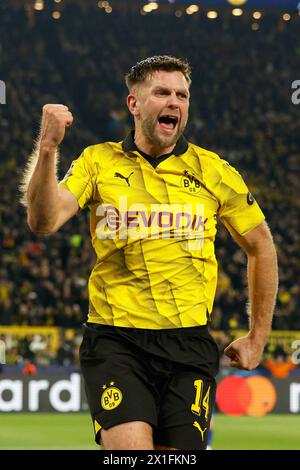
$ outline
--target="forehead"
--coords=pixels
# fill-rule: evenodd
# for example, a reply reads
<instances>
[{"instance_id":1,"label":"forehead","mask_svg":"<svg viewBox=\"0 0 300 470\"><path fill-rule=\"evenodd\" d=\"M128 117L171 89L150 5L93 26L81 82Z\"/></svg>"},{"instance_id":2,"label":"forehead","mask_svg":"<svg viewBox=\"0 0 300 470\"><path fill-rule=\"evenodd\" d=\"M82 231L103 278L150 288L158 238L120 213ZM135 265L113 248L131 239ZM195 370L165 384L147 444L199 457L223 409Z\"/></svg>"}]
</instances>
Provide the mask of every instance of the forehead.
<instances>
[{"instance_id":1,"label":"forehead","mask_svg":"<svg viewBox=\"0 0 300 470\"><path fill-rule=\"evenodd\" d=\"M176 89L184 89L188 92L189 88L187 81L184 76L180 71L167 71L159 70L161 71L156 71L152 74L148 76L144 83L145 87L152 89L156 87L160 87Z\"/></svg>"}]
</instances>

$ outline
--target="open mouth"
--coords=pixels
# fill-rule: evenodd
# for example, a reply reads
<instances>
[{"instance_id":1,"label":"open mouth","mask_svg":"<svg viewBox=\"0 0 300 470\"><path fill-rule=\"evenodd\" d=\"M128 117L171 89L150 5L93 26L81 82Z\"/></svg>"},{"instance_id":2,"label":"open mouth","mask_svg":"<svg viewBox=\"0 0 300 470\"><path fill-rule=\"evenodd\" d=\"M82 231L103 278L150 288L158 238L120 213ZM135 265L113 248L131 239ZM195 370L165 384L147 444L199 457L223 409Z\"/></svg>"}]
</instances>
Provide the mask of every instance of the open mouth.
<instances>
[{"instance_id":1,"label":"open mouth","mask_svg":"<svg viewBox=\"0 0 300 470\"><path fill-rule=\"evenodd\" d=\"M176 128L178 121L178 117L169 115L166 115L159 117L158 120L160 126L163 130L172 131Z\"/></svg>"}]
</instances>

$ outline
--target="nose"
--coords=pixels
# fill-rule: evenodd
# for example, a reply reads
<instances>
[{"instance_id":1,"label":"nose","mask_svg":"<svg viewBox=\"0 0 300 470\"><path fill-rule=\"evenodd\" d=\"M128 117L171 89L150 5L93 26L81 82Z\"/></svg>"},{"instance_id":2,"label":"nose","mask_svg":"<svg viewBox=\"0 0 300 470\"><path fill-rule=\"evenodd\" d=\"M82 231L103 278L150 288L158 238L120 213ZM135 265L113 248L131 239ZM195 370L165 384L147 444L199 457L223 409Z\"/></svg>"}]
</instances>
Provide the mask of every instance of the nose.
<instances>
[{"instance_id":1,"label":"nose","mask_svg":"<svg viewBox=\"0 0 300 470\"><path fill-rule=\"evenodd\" d=\"M175 91L174 91L169 95L168 100L168 107L172 109L175 109L179 107L179 98L177 96Z\"/></svg>"}]
</instances>

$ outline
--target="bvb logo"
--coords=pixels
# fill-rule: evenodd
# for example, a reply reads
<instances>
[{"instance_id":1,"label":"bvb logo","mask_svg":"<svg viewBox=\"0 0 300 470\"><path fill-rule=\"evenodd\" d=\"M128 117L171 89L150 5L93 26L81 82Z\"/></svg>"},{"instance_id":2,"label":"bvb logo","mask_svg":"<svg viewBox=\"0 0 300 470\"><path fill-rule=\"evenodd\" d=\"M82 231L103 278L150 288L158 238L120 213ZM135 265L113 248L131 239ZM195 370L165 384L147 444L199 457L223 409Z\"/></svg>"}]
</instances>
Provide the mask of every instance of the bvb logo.
<instances>
[{"instance_id":1,"label":"bvb logo","mask_svg":"<svg viewBox=\"0 0 300 470\"><path fill-rule=\"evenodd\" d=\"M101 397L101 405L103 409L108 410L112 410L119 406L122 401L122 395L121 391L117 388L113 386L115 382L110 382L110 385L107 389L105 384L102 388L104 389L104 390Z\"/></svg>"},{"instance_id":2,"label":"bvb logo","mask_svg":"<svg viewBox=\"0 0 300 470\"><path fill-rule=\"evenodd\" d=\"M186 189L191 193L198 193L201 189L201 184L199 180L194 176L190 174L189 174L187 170L184 171L184 176L182 177L181 182L182 187Z\"/></svg>"}]
</instances>

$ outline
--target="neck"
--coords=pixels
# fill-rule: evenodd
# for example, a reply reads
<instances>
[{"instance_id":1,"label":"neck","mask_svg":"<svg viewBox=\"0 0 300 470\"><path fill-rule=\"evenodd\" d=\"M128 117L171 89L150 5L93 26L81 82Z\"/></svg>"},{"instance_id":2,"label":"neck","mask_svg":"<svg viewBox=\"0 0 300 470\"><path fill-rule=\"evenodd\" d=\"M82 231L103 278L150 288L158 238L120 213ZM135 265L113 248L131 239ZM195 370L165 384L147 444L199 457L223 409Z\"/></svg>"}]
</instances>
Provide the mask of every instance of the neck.
<instances>
[{"instance_id":1,"label":"neck","mask_svg":"<svg viewBox=\"0 0 300 470\"><path fill-rule=\"evenodd\" d=\"M139 150L154 158L156 157L160 157L162 155L167 154L172 152L176 145L176 143L171 146L167 147L162 147L161 145L153 143L154 142L149 142L144 135L136 130L135 133L134 140L136 145Z\"/></svg>"}]
</instances>

